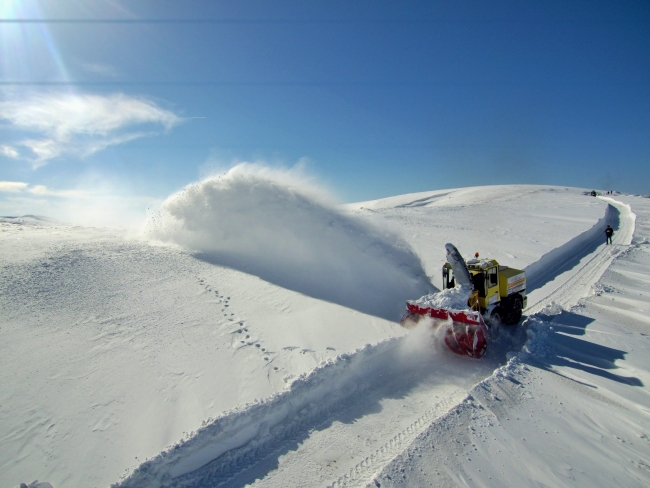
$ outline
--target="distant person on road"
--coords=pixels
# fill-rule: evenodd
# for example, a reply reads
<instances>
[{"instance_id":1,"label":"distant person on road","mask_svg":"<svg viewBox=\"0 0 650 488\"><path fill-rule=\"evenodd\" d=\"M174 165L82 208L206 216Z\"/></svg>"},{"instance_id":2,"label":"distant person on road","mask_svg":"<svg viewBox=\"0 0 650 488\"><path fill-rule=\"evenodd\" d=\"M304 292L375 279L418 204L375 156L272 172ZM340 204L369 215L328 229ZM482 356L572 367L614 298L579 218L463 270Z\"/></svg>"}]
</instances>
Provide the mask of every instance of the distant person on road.
<instances>
[{"instance_id":1,"label":"distant person on road","mask_svg":"<svg viewBox=\"0 0 650 488\"><path fill-rule=\"evenodd\" d=\"M612 244L612 236L614 232L612 228L608 225L605 231L606 237L606 245L611 244Z\"/></svg>"}]
</instances>

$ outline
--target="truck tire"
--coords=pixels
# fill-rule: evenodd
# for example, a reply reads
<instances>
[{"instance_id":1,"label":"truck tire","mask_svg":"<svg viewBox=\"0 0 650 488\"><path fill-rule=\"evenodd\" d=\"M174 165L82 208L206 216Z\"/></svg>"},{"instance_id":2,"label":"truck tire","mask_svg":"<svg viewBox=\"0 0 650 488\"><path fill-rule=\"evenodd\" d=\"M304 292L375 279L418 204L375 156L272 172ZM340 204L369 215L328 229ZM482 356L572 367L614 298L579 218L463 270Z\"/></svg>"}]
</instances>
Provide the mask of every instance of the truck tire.
<instances>
[{"instance_id":1,"label":"truck tire","mask_svg":"<svg viewBox=\"0 0 650 488\"><path fill-rule=\"evenodd\" d=\"M522 317L523 307L523 302L520 296L516 295L518 296L513 297L512 303L511 314L512 312L511 319L511 325L515 325L519 323Z\"/></svg>"},{"instance_id":2,"label":"truck tire","mask_svg":"<svg viewBox=\"0 0 650 488\"><path fill-rule=\"evenodd\" d=\"M518 324L521 319L522 313L523 303L519 295L515 295L506 298L501 301L501 307L503 315L502 318L503 324L508 325L514 325Z\"/></svg>"}]
</instances>

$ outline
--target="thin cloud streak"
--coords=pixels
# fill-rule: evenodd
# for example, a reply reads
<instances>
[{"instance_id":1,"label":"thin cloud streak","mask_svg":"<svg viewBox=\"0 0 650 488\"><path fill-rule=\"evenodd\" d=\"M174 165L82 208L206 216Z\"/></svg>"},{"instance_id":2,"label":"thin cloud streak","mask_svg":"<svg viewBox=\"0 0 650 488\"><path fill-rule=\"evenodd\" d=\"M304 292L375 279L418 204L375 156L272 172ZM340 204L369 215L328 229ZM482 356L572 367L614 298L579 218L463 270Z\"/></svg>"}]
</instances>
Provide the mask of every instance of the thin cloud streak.
<instances>
[{"instance_id":1,"label":"thin cloud streak","mask_svg":"<svg viewBox=\"0 0 650 488\"><path fill-rule=\"evenodd\" d=\"M24 182L0 181L0 193L20 193L27 196L23 191L35 196L40 197L79 198L89 198L89 192L82 190L53 190L48 188L44 185L34 185L29 188L28 189L29 183Z\"/></svg>"},{"instance_id":2,"label":"thin cloud streak","mask_svg":"<svg viewBox=\"0 0 650 488\"><path fill-rule=\"evenodd\" d=\"M0 152L5 156L9 158L16 159L20 158L19 157L19 153L15 149L10 146L6 145L2 145L1 147L0 145Z\"/></svg>"},{"instance_id":3,"label":"thin cloud streak","mask_svg":"<svg viewBox=\"0 0 650 488\"><path fill-rule=\"evenodd\" d=\"M79 190L52 190L48 189L45 185L35 185L27 191L30 193L39 196L51 196L63 198L88 198L88 192Z\"/></svg>"},{"instance_id":4,"label":"thin cloud streak","mask_svg":"<svg viewBox=\"0 0 650 488\"><path fill-rule=\"evenodd\" d=\"M80 63L82 67L86 72L103 76L114 78L119 75L118 71L112 66L102 63L87 63L83 62L85 63Z\"/></svg>"}]
</instances>

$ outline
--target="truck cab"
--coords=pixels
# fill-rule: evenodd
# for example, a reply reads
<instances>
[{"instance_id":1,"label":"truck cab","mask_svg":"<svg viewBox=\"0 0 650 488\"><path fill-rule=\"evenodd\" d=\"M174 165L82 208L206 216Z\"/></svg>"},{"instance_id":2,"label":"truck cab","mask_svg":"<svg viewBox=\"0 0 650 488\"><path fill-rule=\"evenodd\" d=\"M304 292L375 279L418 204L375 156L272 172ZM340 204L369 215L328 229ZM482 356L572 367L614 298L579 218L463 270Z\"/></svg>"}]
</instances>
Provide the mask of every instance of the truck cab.
<instances>
[{"instance_id":1,"label":"truck cab","mask_svg":"<svg viewBox=\"0 0 650 488\"><path fill-rule=\"evenodd\" d=\"M466 260L466 267L470 274L474 289L478 294L478 305L482 314L492 323L500 322L509 325L517 324L521 319L522 311L527 305L525 271L500 265L495 259L476 259ZM443 268L443 289L456 287L455 278L450 263L444 263Z\"/></svg>"}]
</instances>

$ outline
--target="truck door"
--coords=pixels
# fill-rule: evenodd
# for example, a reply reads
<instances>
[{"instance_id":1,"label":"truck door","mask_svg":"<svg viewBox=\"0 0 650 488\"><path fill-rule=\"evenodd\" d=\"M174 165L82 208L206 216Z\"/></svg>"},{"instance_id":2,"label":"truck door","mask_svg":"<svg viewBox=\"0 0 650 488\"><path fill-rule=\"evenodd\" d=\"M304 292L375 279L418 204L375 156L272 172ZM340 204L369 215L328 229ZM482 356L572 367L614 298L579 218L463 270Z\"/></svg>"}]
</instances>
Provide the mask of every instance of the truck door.
<instances>
[{"instance_id":1,"label":"truck door","mask_svg":"<svg viewBox=\"0 0 650 488\"><path fill-rule=\"evenodd\" d=\"M490 305L499 301L498 276L498 266L494 266L485 270L485 289L486 305Z\"/></svg>"}]
</instances>

